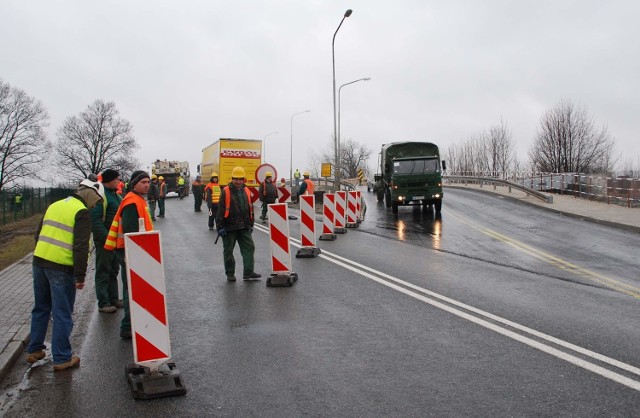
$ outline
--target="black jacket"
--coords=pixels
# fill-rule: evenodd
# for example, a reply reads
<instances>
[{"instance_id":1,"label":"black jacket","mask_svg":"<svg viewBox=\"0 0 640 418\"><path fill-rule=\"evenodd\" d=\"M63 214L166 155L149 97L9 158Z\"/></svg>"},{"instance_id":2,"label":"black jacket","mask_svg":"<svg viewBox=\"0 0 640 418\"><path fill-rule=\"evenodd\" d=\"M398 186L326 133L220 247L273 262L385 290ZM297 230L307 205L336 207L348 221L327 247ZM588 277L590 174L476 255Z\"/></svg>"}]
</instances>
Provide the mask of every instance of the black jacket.
<instances>
[{"instance_id":1,"label":"black jacket","mask_svg":"<svg viewBox=\"0 0 640 418\"><path fill-rule=\"evenodd\" d=\"M216 216L216 224L218 229L224 228L228 231L244 229L248 229L253 227L253 216L252 203L247 201L245 186L238 189L230 183L227 190L226 186L222 190ZM225 219L226 201L226 195L228 190L230 191L230 208L228 217Z\"/></svg>"}]
</instances>

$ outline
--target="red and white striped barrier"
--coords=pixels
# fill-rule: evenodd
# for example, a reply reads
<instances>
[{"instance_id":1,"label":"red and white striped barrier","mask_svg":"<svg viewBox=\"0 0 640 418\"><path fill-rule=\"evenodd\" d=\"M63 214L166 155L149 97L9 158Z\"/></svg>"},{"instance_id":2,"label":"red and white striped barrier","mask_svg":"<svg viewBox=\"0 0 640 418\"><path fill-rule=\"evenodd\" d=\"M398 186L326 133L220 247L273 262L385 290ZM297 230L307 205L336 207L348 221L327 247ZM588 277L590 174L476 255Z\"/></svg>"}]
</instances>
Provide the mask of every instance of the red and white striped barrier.
<instances>
[{"instance_id":1,"label":"red and white striped barrier","mask_svg":"<svg viewBox=\"0 0 640 418\"><path fill-rule=\"evenodd\" d=\"M268 205L270 244L272 267L272 273L267 279L267 287L271 287L292 286L297 279L297 274L292 271L291 251L290 250L288 215L288 205L285 203L276 203Z\"/></svg>"},{"instance_id":2,"label":"red and white striped barrier","mask_svg":"<svg viewBox=\"0 0 640 418\"><path fill-rule=\"evenodd\" d=\"M361 191L356 191L356 221L359 225L362 221L362 198Z\"/></svg>"},{"instance_id":3,"label":"red and white striped barrier","mask_svg":"<svg viewBox=\"0 0 640 418\"><path fill-rule=\"evenodd\" d=\"M296 258L312 258L320 254L321 250L316 245L316 234L315 211L315 195L302 195L300 198L300 228L302 248L297 251Z\"/></svg>"},{"instance_id":4,"label":"red and white striped barrier","mask_svg":"<svg viewBox=\"0 0 640 418\"><path fill-rule=\"evenodd\" d=\"M337 191L335 194L335 211L334 226L335 224L334 232L342 234L346 233L346 212L345 214L346 206L346 191Z\"/></svg>"},{"instance_id":5,"label":"red and white striped barrier","mask_svg":"<svg viewBox=\"0 0 640 418\"><path fill-rule=\"evenodd\" d=\"M346 222L346 227L352 228L357 227L357 193L354 191L347 191L347 199Z\"/></svg>"},{"instance_id":6,"label":"red and white striped barrier","mask_svg":"<svg viewBox=\"0 0 640 418\"><path fill-rule=\"evenodd\" d=\"M127 269L129 300L133 340L134 362L138 364L146 365L153 369L171 357L170 338L167 315L165 282L160 231L145 232L125 234L125 256Z\"/></svg>"},{"instance_id":7,"label":"red and white striped barrier","mask_svg":"<svg viewBox=\"0 0 640 418\"><path fill-rule=\"evenodd\" d=\"M322 233L319 239L322 240L335 240L336 236L334 232L334 221L335 195L330 193L325 193L323 196L323 222Z\"/></svg>"}]
</instances>

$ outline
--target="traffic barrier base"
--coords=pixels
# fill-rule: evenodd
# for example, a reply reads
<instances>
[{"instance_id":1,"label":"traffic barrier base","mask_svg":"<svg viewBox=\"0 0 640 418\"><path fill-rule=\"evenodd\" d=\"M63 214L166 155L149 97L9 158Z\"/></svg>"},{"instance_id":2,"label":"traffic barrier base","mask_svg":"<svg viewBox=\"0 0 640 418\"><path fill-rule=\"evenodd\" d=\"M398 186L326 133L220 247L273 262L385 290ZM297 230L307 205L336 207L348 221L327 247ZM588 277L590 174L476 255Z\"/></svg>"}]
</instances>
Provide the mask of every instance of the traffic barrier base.
<instances>
[{"instance_id":1,"label":"traffic barrier base","mask_svg":"<svg viewBox=\"0 0 640 418\"><path fill-rule=\"evenodd\" d=\"M294 272L290 272L288 273L274 273L270 274L266 281L266 287L292 287L294 283L298 280L298 274Z\"/></svg>"},{"instance_id":2,"label":"traffic barrier base","mask_svg":"<svg viewBox=\"0 0 640 418\"><path fill-rule=\"evenodd\" d=\"M337 237L335 233L324 233L317 239L321 240L330 241L336 240Z\"/></svg>"},{"instance_id":3,"label":"traffic barrier base","mask_svg":"<svg viewBox=\"0 0 640 418\"><path fill-rule=\"evenodd\" d=\"M313 258L320 254L321 253L321 249L317 247L303 247L298 250L296 254L296 258Z\"/></svg>"},{"instance_id":4,"label":"traffic barrier base","mask_svg":"<svg viewBox=\"0 0 640 418\"><path fill-rule=\"evenodd\" d=\"M186 395L186 388L179 372L174 362L168 362L159 366L157 370L151 370L150 368L134 363L125 368L126 376L131 388L134 399L146 400L174 396Z\"/></svg>"}]
</instances>

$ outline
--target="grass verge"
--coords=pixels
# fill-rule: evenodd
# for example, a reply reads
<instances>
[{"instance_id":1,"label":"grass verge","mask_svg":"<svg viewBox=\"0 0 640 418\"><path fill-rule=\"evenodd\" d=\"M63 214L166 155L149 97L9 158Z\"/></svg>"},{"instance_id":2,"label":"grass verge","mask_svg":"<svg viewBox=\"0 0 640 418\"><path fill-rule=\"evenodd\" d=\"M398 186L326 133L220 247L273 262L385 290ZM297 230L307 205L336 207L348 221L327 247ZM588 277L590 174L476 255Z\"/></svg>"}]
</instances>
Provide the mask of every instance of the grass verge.
<instances>
[{"instance_id":1,"label":"grass verge","mask_svg":"<svg viewBox=\"0 0 640 418\"><path fill-rule=\"evenodd\" d=\"M0 229L0 241L2 244L0 247L0 271L21 259L34 250L35 244L34 236L38 225L42 217L42 213L34 216L4 225Z\"/></svg>"}]
</instances>

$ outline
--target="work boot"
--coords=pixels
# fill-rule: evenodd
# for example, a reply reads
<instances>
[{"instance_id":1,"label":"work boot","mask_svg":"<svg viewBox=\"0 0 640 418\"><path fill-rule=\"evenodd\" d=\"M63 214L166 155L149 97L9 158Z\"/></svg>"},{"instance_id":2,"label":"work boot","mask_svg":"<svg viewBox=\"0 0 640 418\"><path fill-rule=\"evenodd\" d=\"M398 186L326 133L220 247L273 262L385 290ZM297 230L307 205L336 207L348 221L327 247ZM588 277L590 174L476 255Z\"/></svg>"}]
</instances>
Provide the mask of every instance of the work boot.
<instances>
[{"instance_id":1,"label":"work boot","mask_svg":"<svg viewBox=\"0 0 640 418\"><path fill-rule=\"evenodd\" d=\"M123 339L127 340L132 338L132 334L131 330L121 330L120 333L120 337Z\"/></svg>"},{"instance_id":2,"label":"work boot","mask_svg":"<svg viewBox=\"0 0 640 418\"><path fill-rule=\"evenodd\" d=\"M99 312L108 313L114 313L118 310L117 309L115 306L109 305L107 305L99 308Z\"/></svg>"},{"instance_id":3,"label":"work boot","mask_svg":"<svg viewBox=\"0 0 640 418\"><path fill-rule=\"evenodd\" d=\"M33 352L31 353L27 353L26 358L25 358L27 362L32 364L44 358L46 355L44 350L40 350L40 351Z\"/></svg>"},{"instance_id":4,"label":"work boot","mask_svg":"<svg viewBox=\"0 0 640 418\"><path fill-rule=\"evenodd\" d=\"M236 277L232 275L231 276L227 276L227 281L231 282L235 282L236 281Z\"/></svg>"},{"instance_id":5,"label":"work boot","mask_svg":"<svg viewBox=\"0 0 640 418\"><path fill-rule=\"evenodd\" d=\"M243 280L248 281L255 281L262 277L261 276L261 275L257 273L253 272L249 274L243 276Z\"/></svg>"},{"instance_id":6,"label":"work boot","mask_svg":"<svg viewBox=\"0 0 640 418\"><path fill-rule=\"evenodd\" d=\"M80 358L77 356L73 355L69 361L62 363L58 364L54 364L53 368L54 370L55 371L59 371L66 370L66 369L74 367L79 366L80 362Z\"/></svg>"}]
</instances>

